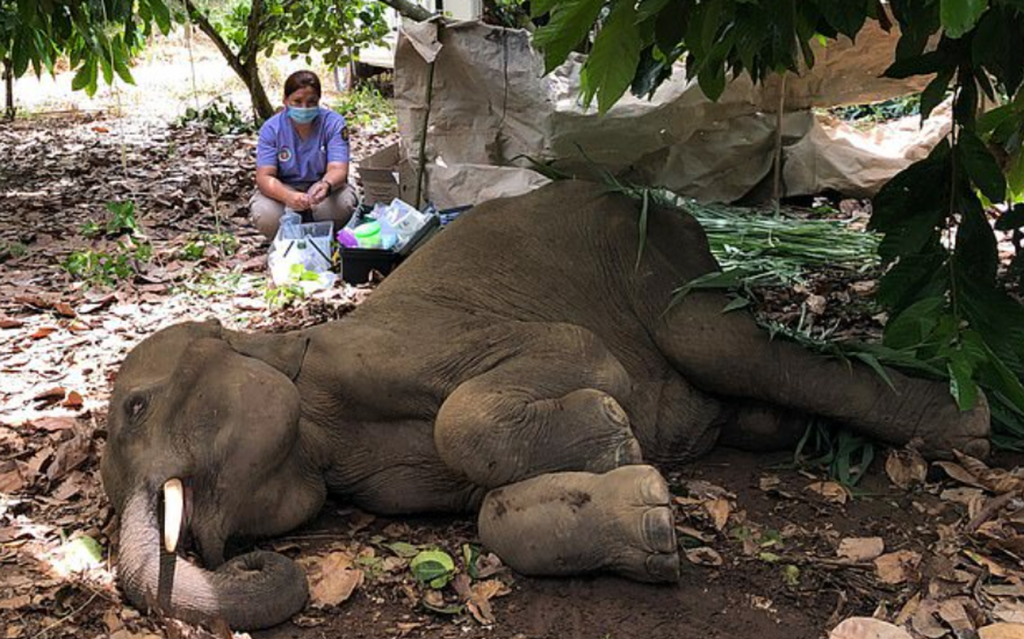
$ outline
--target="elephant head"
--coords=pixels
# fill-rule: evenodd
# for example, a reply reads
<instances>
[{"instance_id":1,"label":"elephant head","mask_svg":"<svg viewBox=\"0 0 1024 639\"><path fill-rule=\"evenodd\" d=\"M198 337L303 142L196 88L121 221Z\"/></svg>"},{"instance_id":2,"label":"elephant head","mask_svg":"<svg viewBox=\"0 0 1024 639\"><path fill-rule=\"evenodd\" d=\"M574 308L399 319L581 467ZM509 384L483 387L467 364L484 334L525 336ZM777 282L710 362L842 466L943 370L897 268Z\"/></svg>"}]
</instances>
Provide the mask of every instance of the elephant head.
<instances>
[{"instance_id":1,"label":"elephant head","mask_svg":"<svg viewBox=\"0 0 1024 639\"><path fill-rule=\"evenodd\" d=\"M320 509L327 490L313 460L313 448L300 423L300 396L293 381L300 369L307 341L301 334L257 336L226 331L215 322L181 324L162 330L145 340L131 352L118 373L110 405L108 435L101 466L104 487L120 516L119 577L128 598L136 605L189 621L223 620L233 627L258 628L278 624L302 608L308 596L304 572L290 560L273 552L254 552L224 562L225 542L233 536L255 537L283 533L313 516ZM202 558L203 567L185 558L183 550L191 545Z\"/></svg>"}]
</instances>

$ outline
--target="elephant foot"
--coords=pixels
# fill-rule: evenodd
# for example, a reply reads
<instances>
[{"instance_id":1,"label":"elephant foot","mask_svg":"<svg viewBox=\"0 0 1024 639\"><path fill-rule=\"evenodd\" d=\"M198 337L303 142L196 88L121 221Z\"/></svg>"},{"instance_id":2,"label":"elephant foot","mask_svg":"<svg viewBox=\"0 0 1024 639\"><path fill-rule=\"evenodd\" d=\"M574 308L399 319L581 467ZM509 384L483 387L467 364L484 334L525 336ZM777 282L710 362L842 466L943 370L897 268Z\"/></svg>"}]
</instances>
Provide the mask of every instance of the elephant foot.
<instances>
[{"instance_id":1,"label":"elephant foot","mask_svg":"<svg viewBox=\"0 0 1024 639\"><path fill-rule=\"evenodd\" d=\"M616 399L601 391L592 389L582 389L569 394L561 401L565 411L574 416L573 421L577 422L576 433L589 431L593 434L589 441L579 442L576 447L578 454L580 446L593 446L591 453L583 456L586 461L581 470L593 473L604 473L622 466L642 463L643 458L640 444L633 434L627 414Z\"/></svg>"},{"instance_id":2,"label":"elephant foot","mask_svg":"<svg viewBox=\"0 0 1024 639\"><path fill-rule=\"evenodd\" d=\"M986 396L980 392L974 407L967 411L960 411L949 395L945 384L941 384L939 406L933 417L924 419L917 430L916 436L924 442L918 450L928 459L953 459L952 451L956 450L979 459L986 459L990 452L991 413Z\"/></svg>"},{"instance_id":3,"label":"elephant foot","mask_svg":"<svg viewBox=\"0 0 1024 639\"><path fill-rule=\"evenodd\" d=\"M679 560L670 495L667 484L658 471L651 466L633 465L619 468L603 474L577 472L551 473L491 491L484 500L479 517L480 540L515 570L527 575L542 576L570 575L601 571L607 571L644 582L676 582L679 578Z\"/></svg>"}]
</instances>

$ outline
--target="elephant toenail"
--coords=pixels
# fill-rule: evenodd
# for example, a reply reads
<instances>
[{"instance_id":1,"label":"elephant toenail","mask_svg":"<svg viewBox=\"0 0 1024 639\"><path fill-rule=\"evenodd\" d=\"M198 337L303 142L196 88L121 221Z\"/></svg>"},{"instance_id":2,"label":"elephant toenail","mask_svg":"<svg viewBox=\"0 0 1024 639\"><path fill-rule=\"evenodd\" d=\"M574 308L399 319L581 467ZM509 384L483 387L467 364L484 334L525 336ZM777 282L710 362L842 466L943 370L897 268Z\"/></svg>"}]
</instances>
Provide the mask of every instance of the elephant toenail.
<instances>
[{"instance_id":1,"label":"elephant toenail","mask_svg":"<svg viewBox=\"0 0 1024 639\"><path fill-rule=\"evenodd\" d=\"M666 482L656 471L652 471L641 480L640 485L641 495L644 503L650 505L665 505L669 503L670 499L670 493Z\"/></svg>"},{"instance_id":2,"label":"elephant toenail","mask_svg":"<svg viewBox=\"0 0 1024 639\"><path fill-rule=\"evenodd\" d=\"M673 552L669 554L657 554L649 556L646 561L646 567L650 580L656 582L677 582L680 577L680 565L678 554Z\"/></svg>"},{"instance_id":3,"label":"elephant toenail","mask_svg":"<svg viewBox=\"0 0 1024 639\"><path fill-rule=\"evenodd\" d=\"M676 539L673 516L671 510L666 507L649 509L644 513L642 522L644 538L652 551L664 553L676 551Z\"/></svg>"},{"instance_id":4,"label":"elephant toenail","mask_svg":"<svg viewBox=\"0 0 1024 639\"><path fill-rule=\"evenodd\" d=\"M990 446L988 441L980 439L969 441L964 447L963 445L963 453L981 460L986 460L990 453Z\"/></svg>"},{"instance_id":5,"label":"elephant toenail","mask_svg":"<svg viewBox=\"0 0 1024 639\"><path fill-rule=\"evenodd\" d=\"M611 397L605 397L602 402L605 414L615 424L621 427L628 427L628 417L618 401Z\"/></svg>"},{"instance_id":6,"label":"elephant toenail","mask_svg":"<svg viewBox=\"0 0 1024 639\"><path fill-rule=\"evenodd\" d=\"M630 437L625 441L619 445L616 451L616 466L632 465L642 463L642 451L638 442L634 437Z\"/></svg>"}]
</instances>

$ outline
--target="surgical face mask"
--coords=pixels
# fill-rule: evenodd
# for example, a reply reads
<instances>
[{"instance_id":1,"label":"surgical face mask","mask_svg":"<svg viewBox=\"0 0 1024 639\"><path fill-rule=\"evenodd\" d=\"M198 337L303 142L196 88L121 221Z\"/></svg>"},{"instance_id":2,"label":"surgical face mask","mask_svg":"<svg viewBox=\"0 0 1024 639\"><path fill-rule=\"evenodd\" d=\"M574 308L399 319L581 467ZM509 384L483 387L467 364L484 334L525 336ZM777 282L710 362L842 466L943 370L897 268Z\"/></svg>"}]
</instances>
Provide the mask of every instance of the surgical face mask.
<instances>
[{"instance_id":1,"label":"surgical face mask","mask_svg":"<svg viewBox=\"0 0 1024 639\"><path fill-rule=\"evenodd\" d=\"M288 106L287 109L288 116L295 122L299 124L306 124L311 122L316 118L319 113L319 107L302 108L298 107Z\"/></svg>"}]
</instances>

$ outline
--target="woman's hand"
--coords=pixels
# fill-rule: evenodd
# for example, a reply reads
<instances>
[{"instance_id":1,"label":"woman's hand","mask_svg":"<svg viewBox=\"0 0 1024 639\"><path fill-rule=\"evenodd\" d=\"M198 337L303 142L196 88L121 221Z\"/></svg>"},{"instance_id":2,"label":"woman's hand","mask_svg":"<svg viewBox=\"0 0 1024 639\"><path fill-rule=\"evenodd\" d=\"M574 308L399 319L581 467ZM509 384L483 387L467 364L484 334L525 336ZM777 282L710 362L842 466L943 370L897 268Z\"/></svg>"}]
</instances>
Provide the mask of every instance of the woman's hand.
<instances>
[{"instance_id":1,"label":"woman's hand","mask_svg":"<svg viewBox=\"0 0 1024 639\"><path fill-rule=\"evenodd\" d=\"M321 180L311 185L307 192L308 197L310 202L310 206L315 206L322 202L330 194L330 188L328 182Z\"/></svg>"},{"instance_id":2,"label":"woman's hand","mask_svg":"<svg viewBox=\"0 0 1024 639\"><path fill-rule=\"evenodd\" d=\"M295 211L305 211L311 208L315 204L307 193L303 193L296 191L291 191L286 197L284 203L287 207Z\"/></svg>"}]
</instances>

